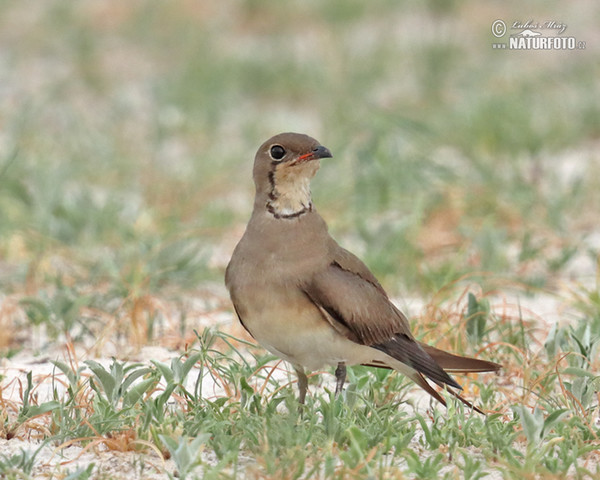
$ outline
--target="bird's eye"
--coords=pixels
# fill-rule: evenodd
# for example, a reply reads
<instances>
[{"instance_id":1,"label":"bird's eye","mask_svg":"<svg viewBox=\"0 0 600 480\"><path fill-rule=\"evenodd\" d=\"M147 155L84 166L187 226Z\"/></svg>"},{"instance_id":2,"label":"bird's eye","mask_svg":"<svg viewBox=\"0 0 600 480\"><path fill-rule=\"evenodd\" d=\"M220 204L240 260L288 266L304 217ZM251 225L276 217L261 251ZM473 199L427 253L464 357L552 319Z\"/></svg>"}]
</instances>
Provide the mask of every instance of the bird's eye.
<instances>
[{"instance_id":1,"label":"bird's eye","mask_svg":"<svg viewBox=\"0 0 600 480\"><path fill-rule=\"evenodd\" d=\"M270 154L273 159L278 160L282 159L284 156L286 152L284 148L279 145L275 145L270 148Z\"/></svg>"}]
</instances>

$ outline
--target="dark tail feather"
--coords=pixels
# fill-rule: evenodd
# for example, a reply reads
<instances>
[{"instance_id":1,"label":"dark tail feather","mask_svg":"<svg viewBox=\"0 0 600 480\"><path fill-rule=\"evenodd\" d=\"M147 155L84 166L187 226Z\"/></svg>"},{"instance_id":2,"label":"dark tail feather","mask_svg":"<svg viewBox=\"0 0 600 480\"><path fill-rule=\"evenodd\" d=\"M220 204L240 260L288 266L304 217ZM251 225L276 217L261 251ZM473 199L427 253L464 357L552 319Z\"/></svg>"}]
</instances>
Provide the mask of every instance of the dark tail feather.
<instances>
[{"instance_id":1,"label":"dark tail feather","mask_svg":"<svg viewBox=\"0 0 600 480\"><path fill-rule=\"evenodd\" d=\"M429 384L424 376L419 372L414 372L414 374L410 375L411 380L412 380L435 399L445 406L446 406L446 402L433 387Z\"/></svg>"},{"instance_id":2,"label":"dark tail feather","mask_svg":"<svg viewBox=\"0 0 600 480\"><path fill-rule=\"evenodd\" d=\"M440 367L447 372L454 373L466 373L489 372L497 371L503 367L499 364L484 360L455 355L425 344L421 344L421 346L429 356L431 356Z\"/></svg>"},{"instance_id":3,"label":"dark tail feather","mask_svg":"<svg viewBox=\"0 0 600 480\"><path fill-rule=\"evenodd\" d=\"M399 361L411 367L437 383L441 383L459 389L463 389L453 378L449 376L433 357L424 349L422 344L405 335L396 335L389 340L383 343L372 346Z\"/></svg>"},{"instance_id":4,"label":"dark tail feather","mask_svg":"<svg viewBox=\"0 0 600 480\"><path fill-rule=\"evenodd\" d=\"M437 385L443 388L453 396L459 400L468 407L471 408L477 412L481 414L485 415L485 413L473 404L461 396L456 392L445 385L434 381ZM443 404L446 405L445 401ZM428 393L430 393L428 389ZM418 385L422 386L421 384ZM431 387L430 388L433 390Z\"/></svg>"},{"instance_id":5,"label":"dark tail feather","mask_svg":"<svg viewBox=\"0 0 600 480\"><path fill-rule=\"evenodd\" d=\"M445 406L446 402L441 396L428 382L427 378L439 386L446 389L449 393L466 405L479 413L485 413L452 389L463 389L448 373L470 373L499 371L501 365L489 361L455 355L416 341L404 335L397 335L385 343L372 346L415 370L409 377L434 398ZM389 366L374 361L371 366L390 368Z\"/></svg>"}]
</instances>

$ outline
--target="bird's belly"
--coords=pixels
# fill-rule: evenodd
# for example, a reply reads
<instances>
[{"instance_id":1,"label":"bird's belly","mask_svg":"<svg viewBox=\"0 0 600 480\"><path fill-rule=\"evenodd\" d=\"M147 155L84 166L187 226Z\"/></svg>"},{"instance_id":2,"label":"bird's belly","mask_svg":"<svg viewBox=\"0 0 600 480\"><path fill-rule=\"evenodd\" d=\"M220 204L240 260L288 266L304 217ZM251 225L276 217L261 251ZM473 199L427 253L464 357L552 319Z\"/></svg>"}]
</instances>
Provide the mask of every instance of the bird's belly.
<instances>
[{"instance_id":1,"label":"bird's belly","mask_svg":"<svg viewBox=\"0 0 600 480\"><path fill-rule=\"evenodd\" d=\"M370 355L371 348L358 344L340 335L323 317L318 309L307 299L305 304L300 305L288 299L288 303L276 302L278 308L272 309L267 307L255 312L249 310L243 320L244 325L249 331L259 344L274 354L294 364L300 365L310 370L317 370L326 365L336 365L342 361L349 365L371 361L365 358Z\"/></svg>"}]
</instances>

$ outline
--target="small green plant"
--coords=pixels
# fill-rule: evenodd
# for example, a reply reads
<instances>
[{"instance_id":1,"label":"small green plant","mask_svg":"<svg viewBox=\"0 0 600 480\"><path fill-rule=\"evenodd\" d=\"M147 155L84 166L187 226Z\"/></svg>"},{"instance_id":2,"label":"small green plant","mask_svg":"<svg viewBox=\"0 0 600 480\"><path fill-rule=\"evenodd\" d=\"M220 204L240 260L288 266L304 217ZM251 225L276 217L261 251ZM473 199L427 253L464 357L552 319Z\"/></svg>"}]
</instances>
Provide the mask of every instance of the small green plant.
<instances>
[{"instance_id":1,"label":"small green plant","mask_svg":"<svg viewBox=\"0 0 600 480\"><path fill-rule=\"evenodd\" d=\"M65 480L88 480L91 476L95 467L95 463L91 463L85 467L81 467L70 473L63 479Z\"/></svg>"},{"instance_id":2,"label":"small green plant","mask_svg":"<svg viewBox=\"0 0 600 480\"><path fill-rule=\"evenodd\" d=\"M486 477L489 473L483 469L484 461L481 459L479 459L466 451L461 452L463 462L462 469L463 476L464 480L479 480Z\"/></svg>"},{"instance_id":3,"label":"small green plant","mask_svg":"<svg viewBox=\"0 0 600 480\"><path fill-rule=\"evenodd\" d=\"M35 459L44 448L48 442L44 440L38 448L32 451L21 448L20 452L10 456L4 455L0 455L0 476L8 480L27 479L32 478L33 471L36 464Z\"/></svg>"},{"instance_id":4,"label":"small green plant","mask_svg":"<svg viewBox=\"0 0 600 480\"><path fill-rule=\"evenodd\" d=\"M472 345L477 345L481 344L487 331L486 330L486 321L489 314L489 304L486 299L482 299L478 300L473 293L469 292L467 310L465 314L466 324L466 330L469 340Z\"/></svg>"},{"instance_id":5,"label":"small green plant","mask_svg":"<svg viewBox=\"0 0 600 480\"><path fill-rule=\"evenodd\" d=\"M56 339L59 334L69 332L75 339L88 333L88 327L81 314L82 308L90 305L93 299L93 295L86 295L79 292L76 288L65 286L59 277L56 287L47 292L40 292L36 297L25 297L20 300L20 304L24 309L30 322L34 325L45 325L50 333L52 339Z\"/></svg>"},{"instance_id":6,"label":"small green plant","mask_svg":"<svg viewBox=\"0 0 600 480\"><path fill-rule=\"evenodd\" d=\"M60 403L54 400L43 402L40 404L35 403L34 384L33 386L32 371L26 373L26 384L25 389L22 395L22 402L16 414L16 418L8 412L8 409L3 409L1 417L3 423L1 429L3 437L9 440L18 435L20 430L28 425L31 425L34 420L47 414L60 407Z\"/></svg>"},{"instance_id":7,"label":"small green plant","mask_svg":"<svg viewBox=\"0 0 600 480\"><path fill-rule=\"evenodd\" d=\"M116 409L121 407L125 409L133 406L156 384L157 380L153 374L154 370L141 364L133 364L127 365L114 359L109 370L96 361L90 360L84 361L93 373L93 377L90 378L90 386L97 394L97 398ZM150 377L143 379L142 377L150 375ZM134 384L139 378L139 382Z\"/></svg>"},{"instance_id":8,"label":"small green plant","mask_svg":"<svg viewBox=\"0 0 600 480\"><path fill-rule=\"evenodd\" d=\"M516 405L513 409L519 416L521 420L521 424L528 441L528 449L533 451L539 449L540 445L550 433L553 429L569 411L565 409L557 409L544 418L543 412L537 407L532 413L528 408Z\"/></svg>"},{"instance_id":9,"label":"small green plant","mask_svg":"<svg viewBox=\"0 0 600 480\"><path fill-rule=\"evenodd\" d=\"M192 369L204 356L203 351L190 354L187 358L182 357L178 358L174 358L169 366L159 361L153 360L151 362L160 372L167 384L166 391L172 393L174 388L188 399L192 400L197 398L193 392L189 392L186 387L186 380ZM200 370L194 391L199 393L202 379L202 370Z\"/></svg>"},{"instance_id":10,"label":"small green plant","mask_svg":"<svg viewBox=\"0 0 600 480\"><path fill-rule=\"evenodd\" d=\"M201 454L203 445L211 435L203 434L196 436L191 442L187 439L183 438L174 439L164 435L160 435L160 438L167 448L176 466L176 473L168 473L170 480L177 478L181 480L186 480L196 467L202 464Z\"/></svg>"},{"instance_id":11,"label":"small green plant","mask_svg":"<svg viewBox=\"0 0 600 480\"><path fill-rule=\"evenodd\" d=\"M439 478L439 473L443 465L442 459L444 454L440 453L435 455L422 457L414 451L409 450L405 453L405 457L408 467L408 473L413 475L417 478L422 479L430 479Z\"/></svg>"}]
</instances>

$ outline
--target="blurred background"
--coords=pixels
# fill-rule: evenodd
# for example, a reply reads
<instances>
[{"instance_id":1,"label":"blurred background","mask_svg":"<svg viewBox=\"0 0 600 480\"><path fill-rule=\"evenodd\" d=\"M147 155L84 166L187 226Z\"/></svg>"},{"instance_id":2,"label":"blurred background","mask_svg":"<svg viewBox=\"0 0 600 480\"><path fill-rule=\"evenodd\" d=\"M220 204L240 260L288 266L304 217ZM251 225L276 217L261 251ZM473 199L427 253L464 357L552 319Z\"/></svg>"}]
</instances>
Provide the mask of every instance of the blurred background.
<instances>
[{"instance_id":1,"label":"blurred background","mask_svg":"<svg viewBox=\"0 0 600 480\"><path fill-rule=\"evenodd\" d=\"M426 298L456 281L498 282L551 291L567 281L589 285L596 281L600 234L600 61L599 2L514 2L439 1L415 2L213 0L170 2L74 2L47 0L43 2L0 2L0 319L2 348L14 347L22 323L47 324L50 331L83 334L97 322L136 329L140 341L151 337L155 319L177 313L182 334L193 311L231 312L222 278L230 255L250 216L253 194L251 171L255 151L266 138L283 131L299 131L315 137L334 152L334 159L325 161L312 187L315 202L337 240L363 258L394 296L413 295ZM586 49L562 51L522 51L494 49L491 25L494 20L566 23L566 35L586 42Z\"/></svg>"}]
</instances>

